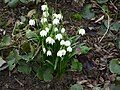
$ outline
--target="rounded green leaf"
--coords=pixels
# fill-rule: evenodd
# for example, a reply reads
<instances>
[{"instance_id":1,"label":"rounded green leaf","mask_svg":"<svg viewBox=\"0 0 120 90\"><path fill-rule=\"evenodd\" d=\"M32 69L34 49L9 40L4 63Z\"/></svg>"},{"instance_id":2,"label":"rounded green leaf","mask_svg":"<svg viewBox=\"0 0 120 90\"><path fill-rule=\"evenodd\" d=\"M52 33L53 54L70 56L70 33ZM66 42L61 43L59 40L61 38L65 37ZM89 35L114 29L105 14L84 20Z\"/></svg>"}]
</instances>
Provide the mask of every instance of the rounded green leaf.
<instances>
[{"instance_id":1,"label":"rounded green leaf","mask_svg":"<svg viewBox=\"0 0 120 90\"><path fill-rule=\"evenodd\" d=\"M75 84L71 86L70 89L71 90L83 90L83 86L79 84Z\"/></svg>"},{"instance_id":2,"label":"rounded green leaf","mask_svg":"<svg viewBox=\"0 0 120 90\"><path fill-rule=\"evenodd\" d=\"M110 61L110 63L109 68L112 73L120 74L120 65L118 59L114 59Z\"/></svg>"},{"instance_id":3,"label":"rounded green leaf","mask_svg":"<svg viewBox=\"0 0 120 90\"><path fill-rule=\"evenodd\" d=\"M48 69L44 72L43 77L45 82L46 81L47 83L47 81L51 81L53 77L51 72L50 69Z\"/></svg>"},{"instance_id":4,"label":"rounded green leaf","mask_svg":"<svg viewBox=\"0 0 120 90\"><path fill-rule=\"evenodd\" d=\"M7 4L11 7L14 7L18 4L19 0L12 0Z\"/></svg>"}]
</instances>

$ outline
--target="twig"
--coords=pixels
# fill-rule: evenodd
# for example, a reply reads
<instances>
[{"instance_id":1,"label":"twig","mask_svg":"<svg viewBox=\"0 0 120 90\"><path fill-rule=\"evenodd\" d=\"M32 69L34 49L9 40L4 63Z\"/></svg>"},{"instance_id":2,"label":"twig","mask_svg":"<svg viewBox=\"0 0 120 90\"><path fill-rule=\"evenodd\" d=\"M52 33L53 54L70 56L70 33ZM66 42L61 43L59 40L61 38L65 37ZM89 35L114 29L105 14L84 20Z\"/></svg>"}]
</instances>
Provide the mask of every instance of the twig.
<instances>
[{"instance_id":1,"label":"twig","mask_svg":"<svg viewBox=\"0 0 120 90\"><path fill-rule=\"evenodd\" d=\"M117 11L118 9L111 0L110 1L110 2Z\"/></svg>"},{"instance_id":2,"label":"twig","mask_svg":"<svg viewBox=\"0 0 120 90\"><path fill-rule=\"evenodd\" d=\"M24 84L20 82L17 78L14 77L17 82L22 86L24 86Z\"/></svg>"},{"instance_id":3,"label":"twig","mask_svg":"<svg viewBox=\"0 0 120 90\"><path fill-rule=\"evenodd\" d=\"M107 25L107 30L106 31L100 40L99 43L101 42L108 32L110 27L110 18L108 14L106 12L107 18L108 16Z\"/></svg>"},{"instance_id":4,"label":"twig","mask_svg":"<svg viewBox=\"0 0 120 90\"><path fill-rule=\"evenodd\" d=\"M36 57L40 50L41 46L38 45L38 48L36 52L32 58L33 59Z\"/></svg>"}]
</instances>

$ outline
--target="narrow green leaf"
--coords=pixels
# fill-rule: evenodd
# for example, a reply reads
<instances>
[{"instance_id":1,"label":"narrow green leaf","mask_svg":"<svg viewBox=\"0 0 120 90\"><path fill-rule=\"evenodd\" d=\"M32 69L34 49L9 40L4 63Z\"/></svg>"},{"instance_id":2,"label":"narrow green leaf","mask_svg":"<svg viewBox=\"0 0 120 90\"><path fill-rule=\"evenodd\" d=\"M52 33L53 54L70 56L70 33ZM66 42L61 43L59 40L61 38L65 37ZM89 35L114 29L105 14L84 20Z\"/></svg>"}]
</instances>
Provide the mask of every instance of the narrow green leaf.
<instances>
[{"instance_id":1,"label":"narrow green leaf","mask_svg":"<svg viewBox=\"0 0 120 90\"><path fill-rule=\"evenodd\" d=\"M102 4L107 2L109 0L97 0L98 3Z\"/></svg>"}]
</instances>

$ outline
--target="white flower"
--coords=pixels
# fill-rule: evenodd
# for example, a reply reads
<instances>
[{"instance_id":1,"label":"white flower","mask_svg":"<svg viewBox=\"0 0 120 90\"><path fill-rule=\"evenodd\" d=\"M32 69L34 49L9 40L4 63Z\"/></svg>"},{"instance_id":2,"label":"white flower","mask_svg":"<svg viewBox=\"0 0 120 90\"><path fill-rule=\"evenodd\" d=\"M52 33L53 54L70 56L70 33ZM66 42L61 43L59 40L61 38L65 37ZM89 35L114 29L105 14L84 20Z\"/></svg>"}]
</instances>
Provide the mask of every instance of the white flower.
<instances>
[{"instance_id":1,"label":"white flower","mask_svg":"<svg viewBox=\"0 0 120 90\"><path fill-rule=\"evenodd\" d=\"M62 39L62 34L58 34L54 37L59 41Z\"/></svg>"},{"instance_id":2,"label":"white flower","mask_svg":"<svg viewBox=\"0 0 120 90\"><path fill-rule=\"evenodd\" d=\"M60 49L57 53L57 55L58 57L62 57L62 53Z\"/></svg>"},{"instance_id":3,"label":"white flower","mask_svg":"<svg viewBox=\"0 0 120 90\"><path fill-rule=\"evenodd\" d=\"M40 32L41 37L42 36L43 37L47 35L47 31L43 30Z\"/></svg>"},{"instance_id":4,"label":"white flower","mask_svg":"<svg viewBox=\"0 0 120 90\"><path fill-rule=\"evenodd\" d=\"M60 14L58 14L56 18L60 19L58 20L63 19L63 16Z\"/></svg>"},{"instance_id":5,"label":"white flower","mask_svg":"<svg viewBox=\"0 0 120 90\"><path fill-rule=\"evenodd\" d=\"M47 56L51 56L52 54L52 53L49 49L47 52Z\"/></svg>"},{"instance_id":6,"label":"white flower","mask_svg":"<svg viewBox=\"0 0 120 90\"><path fill-rule=\"evenodd\" d=\"M67 51L70 52L72 52L72 48L69 46L68 48L67 46Z\"/></svg>"},{"instance_id":7,"label":"white flower","mask_svg":"<svg viewBox=\"0 0 120 90\"><path fill-rule=\"evenodd\" d=\"M65 41L63 40L61 40L60 45L65 45Z\"/></svg>"},{"instance_id":8,"label":"white flower","mask_svg":"<svg viewBox=\"0 0 120 90\"><path fill-rule=\"evenodd\" d=\"M53 17L60 20L64 18L63 17L61 14L57 14L55 13L54 12Z\"/></svg>"},{"instance_id":9,"label":"white flower","mask_svg":"<svg viewBox=\"0 0 120 90\"><path fill-rule=\"evenodd\" d=\"M52 24L48 24L48 27L51 28L52 26Z\"/></svg>"},{"instance_id":10,"label":"white flower","mask_svg":"<svg viewBox=\"0 0 120 90\"><path fill-rule=\"evenodd\" d=\"M43 49L43 53L46 53L46 49L44 47Z\"/></svg>"},{"instance_id":11,"label":"white flower","mask_svg":"<svg viewBox=\"0 0 120 90\"><path fill-rule=\"evenodd\" d=\"M46 43L52 44L52 46L55 42L55 40L53 38L49 37L46 38Z\"/></svg>"},{"instance_id":12,"label":"white flower","mask_svg":"<svg viewBox=\"0 0 120 90\"><path fill-rule=\"evenodd\" d=\"M29 21L29 25L34 26L35 24L35 20L31 19Z\"/></svg>"},{"instance_id":13,"label":"white flower","mask_svg":"<svg viewBox=\"0 0 120 90\"><path fill-rule=\"evenodd\" d=\"M52 25L58 25L60 23L59 20L60 19L55 18L52 23L54 24Z\"/></svg>"},{"instance_id":14,"label":"white flower","mask_svg":"<svg viewBox=\"0 0 120 90\"><path fill-rule=\"evenodd\" d=\"M61 31L61 33L64 33L65 32L65 28L62 28Z\"/></svg>"},{"instance_id":15,"label":"white flower","mask_svg":"<svg viewBox=\"0 0 120 90\"><path fill-rule=\"evenodd\" d=\"M63 57L66 53L66 50L64 49L61 50Z\"/></svg>"},{"instance_id":16,"label":"white flower","mask_svg":"<svg viewBox=\"0 0 120 90\"><path fill-rule=\"evenodd\" d=\"M49 28L47 26L45 29L47 33L49 32Z\"/></svg>"},{"instance_id":17,"label":"white flower","mask_svg":"<svg viewBox=\"0 0 120 90\"><path fill-rule=\"evenodd\" d=\"M41 18L41 22L42 24L46 22L47 22L47 18Z\"/></svg>"},{"instance_id":18,"label":"white flower","mask_svg":"<svg viewBox=\"0 0 120 90\"><path fill-rule=\"evenodd\" d=\"M78 33L79 31L79 34L84 35L85 34L85 30L83 29L79 29Z\"/></svg>"},{"instance_id":19,"label":"white flower","mask_svg":"<svg viewBox=\"0 0 120 90\"><path fill-rule=\"evenodd\" d=\"M58 30L57 26L56 28L55 26L54 31L57 32Z\"/></svg>"},{"instance_id":20,"label":"white flower","mask_svg":"<svg viewBox=\"0 0 120 90\"><path fill-rule=\"evenodd\" d=\"M47 5L42 5L41 8L42 11L48 10L48 9Z\"/></svg>"},{"instance_id":21,"label":"white flower","mask_svg":"<svg viewBox=\"0 0 120 90\"><path fill-rule=\"evenodd\" d=\"M70 46L71 44L72 43L68 40L66 41L65 42L65 46Z\"/></svg>"},{"instance_id":22,"label":"white flower","mask_svg":"<svg viewBox=\"0 0 120 90\"><path fill-rule=\"evenodd\" d=\"M66 54L66 50L62 49L63 50L60 50L57 52L57 56L60 57L64 56Z\"/></svg>"},{"instance_id":23,"label":"white flower","mask_svg":"<svg viewBox=\"0 0 120 90\"><path fill-rule=\"evenodd\" d=\"M57 16L56 12L55 14L54 12L53 17L56 18Z\"/></svg>"},{"instance_id":24,"label":"white flower","mask_svg":"<svg viewBox=\"0 0 120 90\"><path fill-rule=\"evenodd\" d=\"M43 16L46 17L50 16L49 15L49 13L47 12L43 12Z\"/></svg>"}]
</instances>

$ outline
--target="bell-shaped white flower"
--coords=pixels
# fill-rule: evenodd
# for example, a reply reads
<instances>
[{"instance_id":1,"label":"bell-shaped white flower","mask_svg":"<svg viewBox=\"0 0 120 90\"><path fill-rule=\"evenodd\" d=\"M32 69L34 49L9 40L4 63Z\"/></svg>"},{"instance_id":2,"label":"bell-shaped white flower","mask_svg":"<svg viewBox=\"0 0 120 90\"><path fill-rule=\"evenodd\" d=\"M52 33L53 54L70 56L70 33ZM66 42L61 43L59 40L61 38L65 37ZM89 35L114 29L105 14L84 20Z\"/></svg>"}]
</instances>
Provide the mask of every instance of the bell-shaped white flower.
<instances>
[{"instance_id":1,"label":"bell-shaped white flower","mask_svg":"<svg viewBox=\"0 0 120 90\"><path fill-rule=\"evenodd\" d=\"M46 53L46 49L44 47L43 49L43 53Z\"/></svg>"},{"instance_id":2,"label":"bell-shaped white flower","mask_svg":"<svg viewBox=\"0 0 120 90\"><path fill-rule=\"evenodd\" d=\"M40 32L41 37L47 36L47 31L43 30Z\"/></svg>"},{"instance_id":3,"label":"bell-shaped white flower","mask_svg":"<svg viewBox=\"0 0 120 90\"><path fill-rule=\"evenodd\" d=\"M63 57L66 53L66 50L64 49L61 50Z\"/></svg>"},{"instance_id":4,"label":"bell-shaped white flower","mask_svg":"<svg viewBox=\"0 0 120 90\"><path fill-rule=\"evenodd\" d=\"M52 46L55 42L55 40L53 38L49 37L46 38L46 43L52 44Z\"/></svg>"},{"instance_id":5,"label":"bell-shaped white flower","mask_svg":"<svg viewBox=\"0 0 120 90\"><path fill-rule=\"evenodd\" d=\"M65 32L65 28L62 28L61 31L61 33L64 33Z\"/></svg>"},{"instance_id":6,"label":"bell-shaped white flower","mask_svg":"<svg viewBox=\"0 0 120 90\"><path fill-rule=\"evenodd\" d=\"M53 15L53 18L56 18L57 16L57 14L55 12Z\"/></svg>"},{"instance_id":7,"label":"bell-shaped white flower","mask_svg":"<svg viewBox=\"0 0 120 90\"><path fill-rule=\"evenodd\" d=\"M85 29L79 29L78 33L79 31L79 34L84 35L85 33Z\"/></svg>"},{"instance_id":8,"label":"bell-shaped white flower","mask_svg":"<svg viewBox=\"0 0 120 90\"><path fill-rule=\"evenodd\" d=\"M72 49L70 45L68 48L67 46L67 51L70 52L72 52Z\"/></svg>"},{"instance_id":9,"label":"bell-shaped white flower","mask_svg":"<svg viewBox=\"0 0 120 90\"><path fill-rule=\"evenodd\" d=\"M59 20L60 19L55 18L52 23L54 24L52 25L58 25L60 23Z\"/></svg>"},{"instance_id":10,"label":"bell-shaped white flower","mask_svg":"<svg viewBox=\"0 0 120 90\"><path fill-rule=\"evenodd\" d=\"M49 13L45 11L44 13L43 11L43 17L48 17L49 15Z\"/></svg>"},{"instance_id":11,"label":"bell-shaped white flower","mask_svg":"<svg viewBox=\"0 0 120 90\"><path fill-rule=\"evenodd\" d=\"M66 41L65 42L65 46L70 46L71 44L72 43L68 40Z\"/></svg>"},{"instance_id":12,"label":"bell-shaped white flower","mask_svg":"<svg viewBox=\"0 0 120 90\"><path fill-rule=\"evenodd\" d=\"M57 53L57 56L60 57L64 56L66 54L66 50L65 49L61 49L63 50L59 50Z\"/></svg>"},{"instance_id":13,"label":"bell-shaped white flower","mask_svg":"<svg viewBox=\"0 0 120 90\"><path fill-rule=\"evenodd\" d=\"M45 29L47 33L49 32L49 28L47 26Z\"/></svg>"},{"instance_id":14,"label":"bell-shaped white flower","mask_svg":"<svg viewBox=\"0 0 120 90\"><path fill-rule=\"evenodd\" d=\"M52 53L49 49L47 52L47 56L51 56L52 54Z\"/></svg>"},{"instance_id":15,"label":"bell-shaped white flower","mask_svg":"<svg viewBox=\"0 0 120 90\"><path fill-rule=\"evenodd\" d=\"M48 10L48 6L46 5L42 5L41 8L42 11Z\"/></svg>"},{"instance_id":16,"label":"bell-shaped white flower","mask_svg":"<svg viewBox=\"0 0 120 90\"><path fill-rule=\"evenodd\" d=\"M53 19L54 18L61 20L63 19L63 16L60 14L58 14L54 13L53 15Z\"/></svg>"},{"instance_id":17,"label":"bell-shaped white flower","mask_svg":"<svg viewBox=\"0 0 120 90\"><path fill-rule=\"evenodd\" d=\"M55 26L54 31L57 32L58 30L57 26L56 28Z\"/></svg>"},{"instance_id":18,"label":"bell-shaped white flower","mask_svg":"<svg viewBox=\"0 0 120 90\"><path fill-rule=\"evenodd\" d=\"M62 57L62 51L60 49L57 53L58 58L59 57Z\"/></svg>"},{"instance_id":19,"label":"bell-shaped white flower","mask_svg":"<svg viewBox=\"0 0 120 90\"><path fill-rule=\"evenodd\" d=\"M47 18L41 18L41 22L42 24L46 22L47 22Z\"/></svg>"},{"instance_id":20,"label":"bell-shaped white flower","mask_svg":"<svg viewBox=\"0 0 120 90\"><path fill-rule=\"evenodd\" d=\"M54 37L59 41L62 39L62 34L58 34Z\"/></svg>"},{"instance_id":21,"label":"bell-shaped white flower","mask_svg":"<svg viewBox=\"0 0 120 90\"><path fill-rule=\"evenodd\" d=\"M29 21L29 25L34 26L35 24L35 20L31 19Z\"/></svg>"},{"instance_id":22,"label":"bell-shaped white flower","mask_svg":"<svg viewBox=\"0 0 120 90\"><path fill-rule=\"evenodd\" d=\"M63 17L61 14L58 14L57 17L60 21L61 18L62 21Z\"/></svg>"},{"instance_id":23,"label":"bell-shaped white flower","mask_svg":"<svg viewBox=\"0 0 120 90\"><path fill-rule=\"evenodd\" d=\"M51 28L52 26L51 22L50 24L49 22L48 27Z\"/></svg>"},{"instance_id":24,"label":"bell-shaped white flower","mask_svg":"<svg viewBox=\"0 0 120 90\"><path fill-rule=\"evenodd\" d=\"M65 41L63 40L61 40L60 43L60 45L65 45Z\"/></svg>"}]
</instances>

